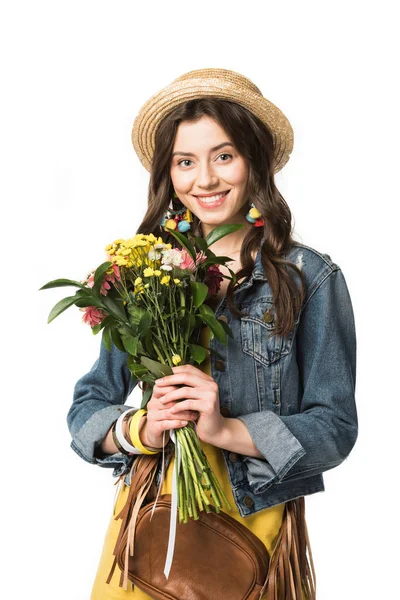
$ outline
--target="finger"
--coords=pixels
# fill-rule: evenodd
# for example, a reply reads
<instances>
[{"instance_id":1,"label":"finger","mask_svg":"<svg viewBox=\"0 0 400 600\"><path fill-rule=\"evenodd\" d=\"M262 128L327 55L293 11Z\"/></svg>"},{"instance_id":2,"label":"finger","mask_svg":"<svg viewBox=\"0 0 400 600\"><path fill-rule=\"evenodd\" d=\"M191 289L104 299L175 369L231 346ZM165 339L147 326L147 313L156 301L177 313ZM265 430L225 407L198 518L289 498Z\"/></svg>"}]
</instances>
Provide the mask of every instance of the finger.
<instances>
[{"instance_id":1,"label":"finger","mask_svg":"<svg viewBox=\"0 0 400 600\"><path fill-rule=\"evenodd\" d=\"M188 424L188 420L166 420L168 421L164 421L161 425L161 431L166 430L184 427Z\"/></svg>"},{"instance_id":2,"label":"finger","mask_svg":"<svg viewBox=\"0 0 400 600\"><path fill-rule=\"evenodd\" d=\"M190 411L197 412L200 414L203 412L207 412L207 406L203 401L199 406L199 401L194 399L187 399L183 401L178 403L168 411L169 415L173 418L176 418L177 414L183 411Z\"/></svg>"},{"instance_id":3,"label":"finger","mask_svg":"<svg viewBox=\"0 0 400 600\"><path fill-rule=\"evenodd\" d=\"M164 377L155 381L157 381L157 386L163 388L166 386L175 386L186 385L194 387L203 385L209 381L213 381L213 378L204 378L199 376L197 372L189 372L185 371Z\"/></svg>"},{"instance_id":4,"label":"finger","mask_svg":"<svg viewBox=\"0 0 400 600\"><path fill-rule=\"evenodd\" d=\"M173 420L177 419L182 420L196 420L200 415L199 411L197 410L183 410L181 411L177 411L173 413L169 412L171 420L172 419Z\"/></svg>"},{"instance_id":5,"label":"finger","mask_svg":"<svg viewBox=\"0 0 400 600\"><path fill-rule=\"evenodd\" d=\"M176 389L176 386L162 386L162 387L155 384L153 388L152 397L157 399L161 397L166 393L175 389Z\"/></svg>"},{"instance_id":6,"label":"finger","mask_svg":"<svg viewBox=\"0 0 400 600\"><path fill-rule=\"evenodd\" d=\"M160 404L164 405L170 402L174 402L187 399L196 399L200 398L204 396L206 392L203 388L193 388L183 387L175 390L167 394L162 398L160 398Z\"/></svg>"}]
</instances>

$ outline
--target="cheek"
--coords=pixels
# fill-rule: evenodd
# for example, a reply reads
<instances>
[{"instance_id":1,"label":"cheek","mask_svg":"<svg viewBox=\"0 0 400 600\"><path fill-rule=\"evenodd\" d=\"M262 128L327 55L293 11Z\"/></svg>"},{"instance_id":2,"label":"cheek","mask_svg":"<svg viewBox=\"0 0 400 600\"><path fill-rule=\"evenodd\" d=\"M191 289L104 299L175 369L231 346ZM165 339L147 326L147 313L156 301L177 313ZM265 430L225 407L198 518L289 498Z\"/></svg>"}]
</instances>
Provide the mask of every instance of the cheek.
<instances>
[{"instance_id":1,"label":"cheek","mask_svg":"<svg viewBox=\"0 0 400 600\"><path fill-rule=\"evenodd\" d=\"M227 175L227 179L229 176L229 182L237 187L245 187L247 182L248 172L247 168L245 164L234 165L236 166L232 165L231 171Z\"/></svg>"},{"instance_id":2,"label":"cheek","mask_svg":"<svg viewBox=\"0 0 400 600\"><path fill-rule=\"evenodd\" d=\"M172 183L174 188L182 193L186 193L192 190L194 175L187 171L185 172L172 169L170 173Z\"/></svg>"}]
</instances>

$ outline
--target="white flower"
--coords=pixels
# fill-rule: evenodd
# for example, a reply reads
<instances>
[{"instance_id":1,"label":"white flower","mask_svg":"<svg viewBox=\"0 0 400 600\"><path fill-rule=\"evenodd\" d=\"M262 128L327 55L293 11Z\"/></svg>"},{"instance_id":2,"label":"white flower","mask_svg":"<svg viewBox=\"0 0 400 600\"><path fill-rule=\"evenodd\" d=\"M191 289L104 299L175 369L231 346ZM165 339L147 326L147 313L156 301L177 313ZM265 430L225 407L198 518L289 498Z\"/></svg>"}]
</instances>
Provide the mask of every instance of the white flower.
<instances>
[{"instance_id":1,"label":"white flower","mask_svg":"<svg viewBox=\"0 0 400 600\"><path fill-rule=\"evenodd\" d=\"M172 255L172 264L175 266L180 266L180 265L183 260L183 258L180 251L175 249L174 249L171 251Z\"/></svg>"},{"instance_id":2,"label":"white flower","mask_svg":"<svg viewBox=\"0 0 400 600\"><path fill-rule=\"evenodd\" d=\"M170 271L172 270L172 266L165 264L164 264L160 266L160 269L166 271Z\"/></svg>"},{"instance_id":3,"label":"white flower","mask_svg":"<svg viewBox=\"0 0 400 600\"><path fill-rule=\"evenodd\" d=\"M162 264L167 265L172 263L173 256L172 251L173 250L168 249L162 251Z\"/></svg>"},{"instance_id":4,"label":"white flower","mask_svg":"<svg viewBox=\"0 0 400 600\"><path fill-rule=\"evenodd\" d=\"M150 250L148 253L148 256L149 260L154 261L159 260L161 257L161 253L154 250Z\"/></svg>"}]
</instances>

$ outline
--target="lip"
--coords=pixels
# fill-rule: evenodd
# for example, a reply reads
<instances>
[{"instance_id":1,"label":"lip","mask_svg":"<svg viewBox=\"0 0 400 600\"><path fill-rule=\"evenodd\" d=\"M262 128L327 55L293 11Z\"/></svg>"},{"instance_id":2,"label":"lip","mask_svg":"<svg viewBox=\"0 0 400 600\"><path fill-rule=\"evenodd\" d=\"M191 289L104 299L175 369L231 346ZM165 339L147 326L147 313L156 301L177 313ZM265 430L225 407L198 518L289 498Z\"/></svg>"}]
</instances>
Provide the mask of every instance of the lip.
<instances>
[{"instance_id":1,"label":"lip","mask_svg":"<svg viewBox=\"0 0 400 600\"><path fill-rule=\"evenodd\" d=\"M201 207L208 208L214 208L219 206L224 202L228 195L230 191L231 190L225 190L225 195L213 202L206 202L202 201L202 198L207 198L216 195L222 192L214 192L210 194L199 196L194 195L198 203Z\"/></svg>"}]
</instances>

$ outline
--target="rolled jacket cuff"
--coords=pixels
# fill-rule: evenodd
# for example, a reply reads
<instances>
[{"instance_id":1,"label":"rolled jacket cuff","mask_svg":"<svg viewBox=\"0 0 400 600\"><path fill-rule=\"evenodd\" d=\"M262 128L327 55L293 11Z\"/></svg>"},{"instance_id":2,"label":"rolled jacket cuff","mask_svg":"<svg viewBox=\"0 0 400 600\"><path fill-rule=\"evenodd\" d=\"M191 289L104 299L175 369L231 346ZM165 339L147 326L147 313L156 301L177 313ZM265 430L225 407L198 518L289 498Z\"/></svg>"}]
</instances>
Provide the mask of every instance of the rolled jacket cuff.
<instances>
[{"instance_id":1,"label":"rolled jacket cuff","mask_svg":"<svg viewBox=\"0 0 400 600\"><path fill-rule=\"evenodd\" d=\"M126 405L113 405L97 411L89 418L73 438L71 444L71 448L82 458L89 463L116 469L118 474L124 471L131 461L131 457L125 456L119 452L112 455L96 456L96 450L107 434L112 425L124 411L125 412L133 407Z\"/></svg>"},{"instance_id":2,"label":"rolled jacket cuff","mask_svg":"<svg viewBox=\"0 0 400 600\"><path fill-rule=\"evenodd\" d=\"M280 417L271 411L263 411L236 417L245 424L255 445L265 459L245 456L244 461L247 468L247 475L249 483L255 494L261 494L270 486L281 481L285 475L306 452L304 448L283 422Z\"/></svg>"}]
</instances>

